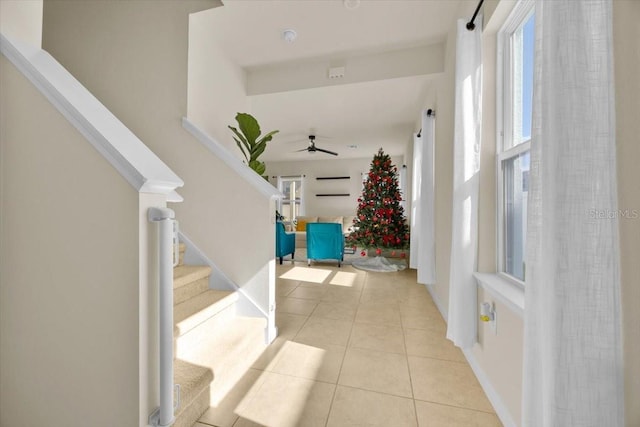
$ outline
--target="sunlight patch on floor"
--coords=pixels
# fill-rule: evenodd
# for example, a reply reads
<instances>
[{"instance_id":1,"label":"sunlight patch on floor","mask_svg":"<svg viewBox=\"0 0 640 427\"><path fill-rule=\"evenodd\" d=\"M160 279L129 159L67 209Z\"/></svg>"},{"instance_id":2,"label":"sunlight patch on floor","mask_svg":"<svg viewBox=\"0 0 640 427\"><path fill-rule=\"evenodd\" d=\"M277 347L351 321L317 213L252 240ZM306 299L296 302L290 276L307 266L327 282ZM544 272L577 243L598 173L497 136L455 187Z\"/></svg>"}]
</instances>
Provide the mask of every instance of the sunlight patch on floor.
<instances>
[{"instance_id":1,"label":"sunlight patch on floor","mask_svg":"<svg viewBox=\"0 0 640 427\"><path fill-rule=\"evenodd\" d=\"M287 341L280 350L267 369L261 374L236 408L234 412L243 419L265 426L280 426L284 427L299 425L310 395L317 384L311 378L315 378L322 365L326 350L295 342ZM279 361L288 366L288 370L293 368L294 372L284 374L278 373Z\"/></svg>"},{"instance_id":2,"label":"sunlight patch on floor","mask_svg":"<svg viewBox=\"0 0 640 427\"><path fill-rule=\"evenodd\" d=\"M339 271L341 272L337 272L330 282L331 285L334 285L348 287L353 287L357 276L357 273L345 272Z\"/></svg>"},{"instance_id":3,"label":"sunlight patch on floor","mask_svg":"<svg viewBox=\"0 0 640 427\"><path fill-rule=\"evenodd\" d=\"M281 279L295 280L300 281L316 283L323 283L332 272L331 270L327 270L315 268L299 267L295 267L278 277Z\"/></svg>"}]
</instances>

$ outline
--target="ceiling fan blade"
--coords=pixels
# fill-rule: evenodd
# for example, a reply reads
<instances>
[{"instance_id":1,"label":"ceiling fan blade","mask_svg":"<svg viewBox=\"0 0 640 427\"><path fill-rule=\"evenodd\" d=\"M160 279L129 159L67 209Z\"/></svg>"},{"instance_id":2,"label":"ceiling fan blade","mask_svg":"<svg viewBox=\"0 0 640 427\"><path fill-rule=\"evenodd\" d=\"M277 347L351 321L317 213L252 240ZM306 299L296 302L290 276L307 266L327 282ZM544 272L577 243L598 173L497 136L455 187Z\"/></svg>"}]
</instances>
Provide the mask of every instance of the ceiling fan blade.
<instances>
[{"instance_id":1,"label":"ceiling fan blade","mask_svg":"<svg viewBox=\"0 0 640 427\"><path fill-rule=\"evenodd\" d=\"M309 148L303 148L305 149L296 150L295 152L309 151Z\"/></svg>"},{"instance_id":2,"label":"ceiling fan blade","mask_svg":"<svg viewBox=\"0 0 640 427\"><path fill-rule=\"evenodd\" d=\"M316 147L316 151L318 151L322 152L336 156L338 156L338 153L323 149Z\"/></svg>"}]
</instances>

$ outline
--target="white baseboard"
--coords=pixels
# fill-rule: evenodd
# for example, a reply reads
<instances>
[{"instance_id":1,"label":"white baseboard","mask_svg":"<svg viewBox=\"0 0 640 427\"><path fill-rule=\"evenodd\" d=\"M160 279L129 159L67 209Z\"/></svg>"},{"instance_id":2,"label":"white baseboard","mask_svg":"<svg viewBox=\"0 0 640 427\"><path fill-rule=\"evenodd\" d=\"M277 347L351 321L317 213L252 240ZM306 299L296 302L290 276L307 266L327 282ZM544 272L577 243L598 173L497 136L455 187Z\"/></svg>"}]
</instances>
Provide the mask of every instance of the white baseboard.
<instances>
[{"instance_id":1,"label":"white baseboard","mask_svg":"<svg viewBox=\"0 0 640 427\"><path fill-rule=\"evenodd\" d=\"M466 349L462 349L463 353L485 393L500 420L505 427L518 427L519 424L515 422L512 416L502 398L493 386L488 377L477 361L472 350ZM436 306L446 322L448 318L448 307L444 307L437 294L433 285L425 285L427 288Z\"/></svg>"},{"instance_id":2,"label":"white baseboard","mask_svg":"<svg viewBox=\"0 0 640 427\"><path fill-rule=\"evenodd\" d=\"M515 422L503 400L491 383L488 377L477 361L472 350L466 349L462 349L463 353L494 409L499 419L505 427L518 427L519 424Z\"/></svg>"},{"instance_id":3,"label":"white baseboard","mask_svg":"<svg viewBox=\"0 0 640 427\"><path fill-rule=\"evenodd\" d=\"M179 235L180 241L184 243L186 247L184 259L186 264L207 265L213 269L209 281L209 289L225 290L237 292L239 297L236 308L236 313L241 316L252 317L262 317L266 319L268 324L268 314L263 311L254 300L241 289L237 284L227 277L215 263L211 260L180 230ZM265 336L268 343L275 339L274 333L277 334L277 330L271 330L268 325L265 329Z\"/></svg>"},{"instance_id":4,"label":"white baseboard","mask_svg":"<svg viewBox=\"0 0 640 427\"><path fill-rule=\"evenodd\" d=\"M425 285L428 291L441 314L446 322L448 317L448 307L444 307L437 294L435 291L435 285Z\"/></svg>"}]
</instances>

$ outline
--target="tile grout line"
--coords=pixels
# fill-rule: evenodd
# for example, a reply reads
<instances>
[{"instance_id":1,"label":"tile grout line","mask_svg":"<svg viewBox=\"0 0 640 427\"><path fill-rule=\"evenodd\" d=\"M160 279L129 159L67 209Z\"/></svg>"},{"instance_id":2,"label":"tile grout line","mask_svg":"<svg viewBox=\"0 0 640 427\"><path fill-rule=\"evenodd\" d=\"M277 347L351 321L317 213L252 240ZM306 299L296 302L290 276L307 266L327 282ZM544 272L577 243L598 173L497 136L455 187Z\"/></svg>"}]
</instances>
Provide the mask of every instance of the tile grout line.
<instances>
[{"instance_id":1,"label":"tile grout line","mask_svg":"<svg viewBox=\"0 0 640 427\"><path fill-rule=\"evenodd\" d=\"M413 305L407 306L405 300L396 295L391 292L382 299L378 299L366 302L364 301L367 291L375 290L385 286L378 286L390 282L394 282L391 278L376 285L377 280L372 280L372 275L366 271L359 286L357 298L349 300L355 302L355 315L350 319L332 319L335 320L348 320L350 323L349 332L346 341L345 350L340 360L337 377L335 383L330 381L322 381L312 378L306 379L315 382L335 386L329 402L328 408L324 425L327 427L332 416L333 410L337 410L338 406L334 407L334 403L336 403L337 391L338 386L348 389L403 399L412 399L415 421L417 425L419 420L417 410L417 401L439 406L451 408L451 410L458 409L479 414L495 415L495 412L471 407L460 404L443 403L436 401L416 398L414 387L416 381L419 377L413 378L409 358L447 362L448 363L454 362L457 365L467 366L468 364L463 361L456 360L446 357L437 357L415 354L409 354L408 349L407 332L411 330L422 331L429 328L415 327L410 326L414 324L411 309ZM379 302L381 305L394 306L398 309L400 317L400 330L402 334L404 353L406 364L409 376L409 383L411 390L411 397L393 394L382 391L349 385L344 385L339 383L344 370L347 351L354 349L358 349L376 351L375 349L370 349L351 345L354 337L356 324L369 324L366 322L356 322L358 313L367 303ZM303 323L293 336L288 340L295 340L314 315L314 313L319 313L318 308L320 304L325 303L333 305L340 304L339 298L332 298L326 301L321 300L306 300L310 302L313 301L315 305L309 314L303 315L305 318ZM418 311L423 312L427 306L427 301L420 301ZM301 286L302 282L298 282L296 285L287 295L289 295ZM279 374L296 378L303 378L295 375L287 374ZM436 334L439 340L445 340L440 334ZM304 298L288 297L297 300L305 300ZM379 325L389 326L388 321ZM380 351L389 353L385 350L376 350ZM296 313L290 313L300 316L302 316ZM339 270L333 269L334 273ZM407 316L402 316L404 312ZM407 415L411 413L410 408L409 411ZM403 311L403 308L409 309ZM430 342L436 342L431 339ZM357 297L354 293L353 297Z\"/></svg>"},{"instance_id":2,"label":"tile grout line","mask_svg":"<svg viewBox=\"0 0 640 427\"><path fill-rule=\"evenodd\" d=\"M353 330L358 309L356 307L356 313L353 318L351 322L351 326L348 339L346 343L345 350L341 361L340 366L336 380L335 388L332 396L327 415L327 418L325 422L325 427L328 427L328 423L333 409L333 406L337 392L342 371L347 352L349 348L349 344ZM368 275L365 271L365 278L363 281L363 285L360 291L360 295L358 299L358 307L359 307L365 285Z\"/></svg>"},{"instance_id":3,"label":"tile grout line","mask_svg":"<svg viewBox=\"0 0 640 427\"><path fill-rule=\"evenodd\" d=\"M406 331L403 318L402 311L398 303L398 308L400 316L400 325L402 332L403 343L405 352L405 357L408 374L413 406L416 425L419 427L419 421L417 412L417 408L415 395L413 381L409 359L409 354L406 341Z\"/></svg>"},{"instance_id":4,"label":"tile grout line","mask_svg":"<svg viewBox=\"0 0 640 427\"><path fill-rule=\"evenodd\" d=\"M462 406L445 403L440 402L436 401L420 399L413 399L416 401L434 404L436 405L443 406L451 408L459 409L486 414L491 415L498 415L494 412L489 412L484 410L472 408L466 406Z\"/></svg>"}]
</instances>

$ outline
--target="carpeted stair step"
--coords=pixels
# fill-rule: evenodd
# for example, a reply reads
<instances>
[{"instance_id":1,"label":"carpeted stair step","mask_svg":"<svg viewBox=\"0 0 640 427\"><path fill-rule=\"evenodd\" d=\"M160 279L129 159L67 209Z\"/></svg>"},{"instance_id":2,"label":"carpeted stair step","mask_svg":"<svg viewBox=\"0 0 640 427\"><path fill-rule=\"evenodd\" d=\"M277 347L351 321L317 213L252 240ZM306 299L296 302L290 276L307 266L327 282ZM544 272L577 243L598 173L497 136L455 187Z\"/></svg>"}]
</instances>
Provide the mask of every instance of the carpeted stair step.
<instances>
[{"instance_id":1,"label":"carpeted stair step","mask_svg":"<svg viewBox=\"0 0 640 427\"><path fill-rule=\"evenodd\" d=\"M201 266L181 265L174 268L174 278L173 282L174 290L174 306L182 303L208 290L209 288L209 279L212 269L208 266Z\"/></svg>"},{"instance_id":2,"label":"carpeted stair step","mask_svg":"<svg viewBox=\"0 0 640 427\"><path fill-rule=\"evenodd\" d=\"M179 304L174 306L174 337L178 338L182 336L204 322L213 317L219 315L226 318L228 316L233 317L235 314L235 303L239 296L234 292L228 291L208 290Z\"/></svg>"},{"instance_id":3,"label":"carpeted stair step","mask_svg":"<svg viewBox=\"0 0 640 427\"><path fill-rule=\"evenodd\" d=\"M236 317L232 321L225 324L223 328L217 327L212 323L205 323L196 329L206 331L198 339L196 352L192 347L179 352L177 356L197 365L205 366L213 371L215 377L210 388L210 407L201 422L212 425L232 425L235 419L234 410L239 403L231 398L233 389L246 373L255 363L266 348L265 335L266 320L262 318Z\"/></svg>"},{"instance_id":4,"label":"carpeted stair step","mask_svg":"<svg viewBox=\"0 0 640 427\"><path fill-rule=\"evenodd\" d=\"M210 386L214 378L212 370L206 367L194 364L178 359L174 360L174 383L180 385L180 406L175 413L176 421L173 427L191 427L208 408L210 399Z\"/></svg>"},{"instance_id":5,"label":"carpeted stair step","mask_svg":"<svg viewBox=\"0 0 640 427\"><path fill-rule=\"evenodd\" d=\"M184 263L184 257L186 249L186 245L183 243L179 243L179 264L177 265L183 265Z\"/></svg>"}]
</instances>

